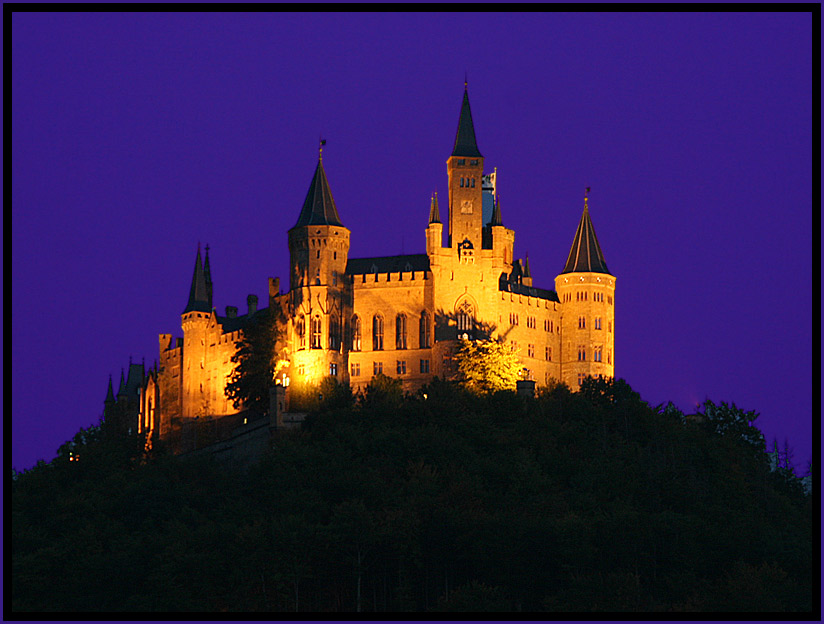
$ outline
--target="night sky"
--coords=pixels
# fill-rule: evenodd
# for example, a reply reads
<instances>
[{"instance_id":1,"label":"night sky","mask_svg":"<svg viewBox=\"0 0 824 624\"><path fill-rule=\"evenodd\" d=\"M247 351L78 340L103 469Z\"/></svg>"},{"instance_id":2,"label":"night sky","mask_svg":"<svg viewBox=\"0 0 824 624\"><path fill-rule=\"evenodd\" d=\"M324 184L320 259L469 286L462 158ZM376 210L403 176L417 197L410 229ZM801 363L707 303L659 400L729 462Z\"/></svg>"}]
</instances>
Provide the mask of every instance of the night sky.
<instances>
[{"instance_id":1,"label":"night sky","mask_svg":"<svg viewBox=\"0 0 824 624\"><path fill-rule=\"evenodd\" d=\"M324 164L341 219L352 232L350 257L424 252L430 193L446 194L446 160L452 150L466 74L478 145L488 172L497 167L503 222L515 231L516 258L528 252L535 286L551 288L564 265L583 207L584 188L590 185L590 212L611 273L616 274L616 372L653 405L671 400L686 411L708 398L756 411L767 440L789 441L802 472L812 453L812 22L810 14L534 14L248 15L50 14L13 14L11 51L12 375L12 464L19 470L53 458L60 444L100 418L109 374L117 381L130 356L151 366L158 357L158 333L182 336L179 317L186 304L198 242L210 245L215 308L236 305L243 314L249 292L266 301L268 276L288 277L287 231L296 221L317 162L319 135L325 137Z\"/></svg>"}]
</instances>

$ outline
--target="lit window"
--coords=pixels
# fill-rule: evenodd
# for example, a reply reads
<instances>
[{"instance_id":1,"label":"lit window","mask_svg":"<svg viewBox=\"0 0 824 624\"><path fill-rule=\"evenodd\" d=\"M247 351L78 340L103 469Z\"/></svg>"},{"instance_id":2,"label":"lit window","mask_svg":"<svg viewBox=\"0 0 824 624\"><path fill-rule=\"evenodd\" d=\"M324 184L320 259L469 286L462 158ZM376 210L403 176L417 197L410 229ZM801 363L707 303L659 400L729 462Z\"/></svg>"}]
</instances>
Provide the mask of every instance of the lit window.
<instances>
[{"instance_id":1,"label":"lit window","mask_svg":"<svg viewBox=\"0 0 824 624\"><path fill-rule=\"evenodd\" d=\"M322 334L321 330L322 324L321 318L318 316L316 316L311 319L311 348L322 348L321 336Z\"/></svg>"},{"instance_id":2,"label":"lit window","mask_svg":"<svg viewBox=\"0 0 824 624\"><path fill-rule=\"evenodd\" d=\"M361 351L361 323L360 319L357 315L353 315L351 322L351 351Z\"/></svg>"},{"instance_id":3,"label":"lit window","mask_svg":"<svg viewBox=\"0 0 824 624\"><path fill-rule=\"evenodd\" d=\"M421 315L419 325L419 344L420 348L431 348L431 329L428 314L425 310Z\"/></svg>"},{"instance_id":4,"label":"lit window","mask_svg":"<svg viewBox=\"0 0 824 624\"><path fill-rule=\"evenodd\" d=\"M373 350L383 350L383 343L384 323L383 318L380 314L373 316Z\"/></svg>"},{"instance_id":5,"label":"lit window","mask_svg":"<svg viewBox=\"0 0 824 624\"><path fill-rule=\"evenodd\" d=\"M330 376L337 376L337 364L335 363L330 363L330 365L329 372Z\"/></svg>"},{"instance_id":6,"label":"lit window","mask_svg":"<svg viewBox=\"0 0 824 624\"><path fill-rule=\"evenodd\" d=\"M398 314L396 318L396 349L407 349L407 343L406 316L403 314Z\"/></svg>"}]
</instances>

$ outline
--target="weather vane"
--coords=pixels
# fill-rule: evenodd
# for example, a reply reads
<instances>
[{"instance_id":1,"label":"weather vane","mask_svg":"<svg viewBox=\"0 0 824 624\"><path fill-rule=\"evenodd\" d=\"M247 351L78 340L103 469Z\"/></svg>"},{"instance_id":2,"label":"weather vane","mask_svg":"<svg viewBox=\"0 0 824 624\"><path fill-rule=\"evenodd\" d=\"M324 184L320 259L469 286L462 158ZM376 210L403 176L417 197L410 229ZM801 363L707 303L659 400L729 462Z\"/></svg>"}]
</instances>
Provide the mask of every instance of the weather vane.
<instances>
[{"instance_id":1,"label":"weather vane","mask_svg":"<svg viewBox=\"0 0 824 624\"><path fill-rule=\"evenodd\" d=\"M322 160L322 150L324 145L326 144L326 140L322 139L322 135L319 138L319 160L323 161Z\"/></svg>"}]
</instances>

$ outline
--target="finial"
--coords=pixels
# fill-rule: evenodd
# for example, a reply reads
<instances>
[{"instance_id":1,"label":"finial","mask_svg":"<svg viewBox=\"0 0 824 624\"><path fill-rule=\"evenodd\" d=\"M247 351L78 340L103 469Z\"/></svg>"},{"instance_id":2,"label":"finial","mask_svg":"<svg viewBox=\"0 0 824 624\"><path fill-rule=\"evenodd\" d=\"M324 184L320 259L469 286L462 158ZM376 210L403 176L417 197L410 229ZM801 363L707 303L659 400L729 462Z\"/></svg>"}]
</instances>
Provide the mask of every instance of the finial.
<instances>
[{"instance_id":1,"label":"finial","mask_svg":"<svg viewBox=\"0 0 824 624\"><path fill-rule=\"evenodd\" d=\"M323 147L326 143L326 140L322 139L322 137L319 137L319 161L323 162L322 161L322 151Z\"/></svg>"},{"instance_id":2,"label":"finial","mask_svg":"<svg viewBox=\"0 0 824 624\"><path fill-rule=\"evenodd\" d=\"M590 190L591 187L587 186L589 187L585 187L585 208L587 208L588 194Z\"/></svg>"},{"instance_id":3,"label":"finial","mask_svg":"<svg viewBox=\"0 0 824 624\"><path fill-rule=\"evenodd\" d=\"M207 255L208 253L210 248L208 242L205 247L205 251Z\"/></svg>"},{"instance_id":4,"label":"finial","mask_svg":"<svg viewBox=\"0 0 824 624\"><path fill-rule=\"evenodd\" d=\"M468 85L468 75L465 69L465 90L467 89Z\"/></svg>"}]
</instances>

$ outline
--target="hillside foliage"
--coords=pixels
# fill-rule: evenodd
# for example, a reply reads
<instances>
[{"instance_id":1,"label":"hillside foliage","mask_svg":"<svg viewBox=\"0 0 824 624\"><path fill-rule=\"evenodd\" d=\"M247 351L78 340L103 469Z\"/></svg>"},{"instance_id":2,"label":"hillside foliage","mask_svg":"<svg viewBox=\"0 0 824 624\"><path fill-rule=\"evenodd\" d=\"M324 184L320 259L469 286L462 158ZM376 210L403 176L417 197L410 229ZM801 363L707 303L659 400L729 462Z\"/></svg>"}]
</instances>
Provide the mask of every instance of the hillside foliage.
<instances>
[{"instance_id":1,"label":"hillside foliage","mask_svg":"<svg viewBox=\"0 0 824 624\"><path fill-rule=\"evenodd\" d=\"M632 612L637 611L810 611L813 607L812 501L769 468L766 453L756 452L736 409L714 410L712 418L694 423L676 410L649 407L624 381L588 381L577 394L560 385L530 400L508 391L479 396L455 384L435 381L416 396L403 396L390 379L379 379L357 400L340 387L310 414L302 430L277 432L271 453L246 473L235 473L209 460L171 456L157 445L150 456L140 455L140 439L115 442L103 436L79 436L71 453L16 476L11 482L11 610L16 611L382 611Z\"/></svg>"}]
</instances>

